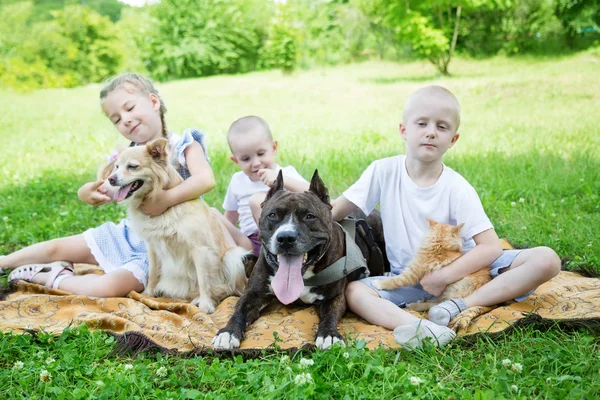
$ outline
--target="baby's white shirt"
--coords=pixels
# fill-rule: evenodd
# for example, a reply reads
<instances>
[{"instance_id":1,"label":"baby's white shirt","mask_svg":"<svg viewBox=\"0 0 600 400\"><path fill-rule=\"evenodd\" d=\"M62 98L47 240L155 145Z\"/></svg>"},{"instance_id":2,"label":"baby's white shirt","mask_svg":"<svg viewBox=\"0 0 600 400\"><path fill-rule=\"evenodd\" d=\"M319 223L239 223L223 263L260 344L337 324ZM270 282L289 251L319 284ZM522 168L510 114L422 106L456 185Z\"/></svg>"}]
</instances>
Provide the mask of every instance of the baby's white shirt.
<instances>
[{"instance_id":1,"label":"baby's white shirt","mask_svg":"<svg viewBox=\"0 0 600 400\"><path fill-rule=\"evenodd\" d=\"M234 173L229 184L223 205L224 210L229 211L237 211L239 215L239 226L240 230L244 235L248 236L258 231L258 227L253 218L249 204L250 197L257 193L264 192L268 192L269 187L260 181L253 181L242 171ZM283 172L283 177L291 177L308 183L297 171L293 166L287 166L283 168L276 164L274 169L278 173L281 169Z\"/></svg>"}]
</instances>

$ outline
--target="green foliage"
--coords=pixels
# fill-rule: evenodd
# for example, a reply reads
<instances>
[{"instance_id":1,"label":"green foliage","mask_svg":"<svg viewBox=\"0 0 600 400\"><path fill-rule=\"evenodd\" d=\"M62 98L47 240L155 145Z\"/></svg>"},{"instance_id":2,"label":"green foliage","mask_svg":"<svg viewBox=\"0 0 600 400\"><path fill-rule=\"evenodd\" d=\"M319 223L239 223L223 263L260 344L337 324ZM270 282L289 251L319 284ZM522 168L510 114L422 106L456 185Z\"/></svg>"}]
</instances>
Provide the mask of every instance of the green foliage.
<instances>
[{"instance_id":1,"label":"green foliage","mask_svg":"<svg viewBox=\"0 0 600 400\"><path fill-rule=\"evenodd\" d=\"M289 7L285 4L277 4L276 12L270 24L266 37L266 41L260 51L260 65L266 69L281 69L286 73L290 73L296 68L297 60L297 33L292 24L292 20L290 16L285 14L289 12Z\"/></svg>"},{"instance_id":2,"label":"green foliage","mask_svg":"<svg viewBox=\"0 0 600 400\"><path fill-rule=\"evenodd\" d=\"M148 70L154 78L169 79L194 77L224 73L247 72L256 68L261 40L267 25L265 17L270 12L264 2L257 0L246 0L242 1L232 0L201 1L189 0L165 0L152 7L151 13L156 29L150 41L151 52L143 55Z\"/></svg>"}]
</instances>

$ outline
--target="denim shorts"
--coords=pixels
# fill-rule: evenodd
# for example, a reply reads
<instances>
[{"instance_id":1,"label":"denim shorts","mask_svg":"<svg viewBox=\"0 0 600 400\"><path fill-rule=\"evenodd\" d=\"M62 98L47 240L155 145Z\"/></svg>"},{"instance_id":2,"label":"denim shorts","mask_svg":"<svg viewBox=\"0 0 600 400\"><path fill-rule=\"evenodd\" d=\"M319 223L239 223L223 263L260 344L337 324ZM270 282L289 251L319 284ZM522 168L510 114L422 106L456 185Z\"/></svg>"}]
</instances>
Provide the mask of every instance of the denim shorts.
<instances>
[{"instance_id":1,"label":"denim shorts","mask_svg":"<svg viewBox=\"0 0 600 400\"><path fill-rule=\"evenodd\" d=\"M389 277L376 276L378 277L371 277L360 280L360 281L376 291L379 296L399 306L402 306L422 300L428 300L435 297L424 290L420 284L414 286L402 287L392 290L380 290L373 287L372 282L383 279L389 279ZM492 278L495 278L505 271L512 263L516 257L522 250L504 250L503 254L490 265L490 274ZM536 290L532 289L531 291L513 300L519 302L524 300Z\"/></svg>"}]
</instances>

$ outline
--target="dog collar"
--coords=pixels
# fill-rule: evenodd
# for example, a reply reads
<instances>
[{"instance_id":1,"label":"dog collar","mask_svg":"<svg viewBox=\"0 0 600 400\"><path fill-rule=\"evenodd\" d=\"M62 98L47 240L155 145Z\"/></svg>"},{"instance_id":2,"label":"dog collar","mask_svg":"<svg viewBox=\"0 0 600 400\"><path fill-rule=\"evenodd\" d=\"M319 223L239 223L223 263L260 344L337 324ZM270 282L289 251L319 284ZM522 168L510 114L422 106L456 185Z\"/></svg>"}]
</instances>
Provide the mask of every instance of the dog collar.
<instances>
[{"instance_id":1,"label":"dog collar","mask_svg":"<svg viewBox=\"0 0 600 400\"><path fill-rule=\"evenodd\" d=\"M338 260L328 267L307 279L304 280L305 286L323 286L337 281L345 277L355 271L362 268L364 272L368 271L366 261L354 239L356 231L355 219L344 219L339 225L344 232L346 248L346 255Z\"/></svg>"}]
</instances>

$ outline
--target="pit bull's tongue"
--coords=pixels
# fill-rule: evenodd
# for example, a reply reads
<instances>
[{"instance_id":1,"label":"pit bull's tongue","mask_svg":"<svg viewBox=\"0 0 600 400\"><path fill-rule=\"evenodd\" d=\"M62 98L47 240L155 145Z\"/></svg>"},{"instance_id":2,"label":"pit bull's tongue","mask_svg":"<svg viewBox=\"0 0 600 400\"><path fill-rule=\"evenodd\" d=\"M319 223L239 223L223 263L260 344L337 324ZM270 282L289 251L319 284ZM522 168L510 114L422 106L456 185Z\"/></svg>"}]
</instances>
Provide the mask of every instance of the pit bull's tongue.
<instances>
[{"instance_id":1,"label":"pit bull's tongue","mask_svg":"<svg viewBox=\"0 0 600 400\"><path fill-rule=\"evenodd\" d=\"M301 293L304 288L304 284L301 273L303 255L291 256L287 256L281 255L279 258L279 267L274 278L271 283L272 288L274 293L280 302L287 305L298 299Z\"/></svg>"},{"instance_id":2,"label":"pit bull's tongue","mask_svg":"<svg viewBox=\"0 0 600 400\"><path fill-rule=\"evenodd\" d=\"M125 199L133 183L127 185L120 187L120 188L114 196L114 200L117 202L119 202Z\"/></svg>"}]
</instances>

